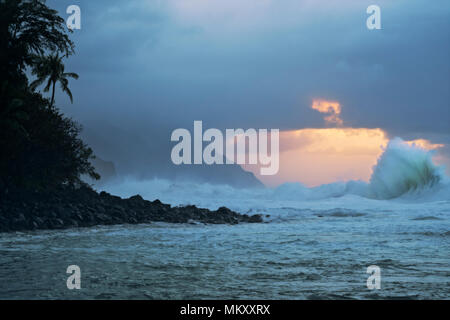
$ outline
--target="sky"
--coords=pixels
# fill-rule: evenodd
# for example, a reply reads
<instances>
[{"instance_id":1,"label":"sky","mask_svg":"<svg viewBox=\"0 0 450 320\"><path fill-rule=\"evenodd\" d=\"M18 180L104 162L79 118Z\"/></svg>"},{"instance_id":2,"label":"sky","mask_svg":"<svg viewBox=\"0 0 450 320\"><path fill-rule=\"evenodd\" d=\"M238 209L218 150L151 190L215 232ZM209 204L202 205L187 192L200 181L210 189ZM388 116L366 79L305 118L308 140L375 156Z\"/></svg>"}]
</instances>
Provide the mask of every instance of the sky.
<instances>
[{"instance_id":1,"label":"sky","mask_svg":"<svg viewBox=\"0 0 450 320\"><path fill-rule=\"evenodd\" d=\"M422 0L321 0L97 0L93 1L49 0L48 5L58 9L64 18L66 8L73 4L80 5L82 21L81 30L75 30L72 37L76 45L76 54L68 60L66 70L79 73L80 79L70 83L74 97L74 105L61 92L57 93L56 102L62 110L85 126L83 135L100 158L113 161L122 174L164 175L170 168L171 132L178 127L192 130L193 120L202 120L206 128L278 128L281 132L280 146L282 150L280 174L263 182L274 185L293 180L310 185L353 179L367 180L374 164L387 140L397 136L409 141L424 139L435 145L440 161L450 167L450 2L443 0L426 1ZM381 30L367 30L367 6L377 4L381 9ZM321 109L321 100L333 105L330 112ZM302 148L301 139L307 139L314 148ZM341 146L349 146L343 155ZM367 152L361 155L362 146Z\"/></svg>"}]
</instances>

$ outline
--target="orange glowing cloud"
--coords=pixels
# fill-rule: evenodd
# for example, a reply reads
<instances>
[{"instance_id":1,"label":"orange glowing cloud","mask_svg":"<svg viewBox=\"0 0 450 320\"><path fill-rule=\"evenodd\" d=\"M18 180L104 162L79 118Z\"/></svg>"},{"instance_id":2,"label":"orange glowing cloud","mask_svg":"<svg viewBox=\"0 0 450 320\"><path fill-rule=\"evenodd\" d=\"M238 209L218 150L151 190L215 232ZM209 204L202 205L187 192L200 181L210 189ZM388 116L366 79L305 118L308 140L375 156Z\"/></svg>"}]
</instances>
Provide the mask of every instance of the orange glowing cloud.
<instances>
[{"instance_id":1,"label":"orange glowing cloud","mask_svg":"<svg viewBox=\"0 0 450 320\"><path fill-rule=\"evenodd\" d=\"M388 143L390 139L384 130L377 128L373 129L363 128L326 128L322 129L305 129L284 131L280 132L280 159L279 172L273 176L262 176L257 165L243 165L244 169L252 172L265 184L269 186L276 186L286 182L300 182L309 187L340 181L358 180L369 181L373 169ZM423 139L405 141L410 145L414 144L428 150L436 149L442 146Z\"/></svg>"},{"instance_id":2,"label":"orange glowing cloud","mask_svg":"<svg viewBox=\"0 0 450 320\"><path fill-rule=\"evenodd\" d=\"M327 124L335 124L339 126L343 126L343 121L340 117L341 109L340 103L336 101L329 101L321 99L314 99L311 108L320 112L321 113L323 113L330 114L324 118Z\"/></svg>"},{"instance_id":3,"label":"orange glowing cloud","mask_svg":"<svg viewBox=\"0 0 450 320\"><path fill-rule=\"evenodd\" d=\"M341 110L340 102L320 99L314 99L311 108L327 115L324 119L327 124L340 126L338 128L304 129L284 131L280 132L279 172L274 176L260 175L259 165L243 165L244 169L252 172L265 184L269 186L276 186L286 182L300 182L309 187L340 181L358 180L369 181L374 167L390 140L387 133L383 130L378 128L371 129L367 128L349 128L341 127L344 121L340 118ZM424 139L418 139L404 142L410 145L414 145L427 150L435 150L445 146L441 144L436 144ZM445 162L438 154L434 158L435 162Z\"/></svg>"}]
</instances>

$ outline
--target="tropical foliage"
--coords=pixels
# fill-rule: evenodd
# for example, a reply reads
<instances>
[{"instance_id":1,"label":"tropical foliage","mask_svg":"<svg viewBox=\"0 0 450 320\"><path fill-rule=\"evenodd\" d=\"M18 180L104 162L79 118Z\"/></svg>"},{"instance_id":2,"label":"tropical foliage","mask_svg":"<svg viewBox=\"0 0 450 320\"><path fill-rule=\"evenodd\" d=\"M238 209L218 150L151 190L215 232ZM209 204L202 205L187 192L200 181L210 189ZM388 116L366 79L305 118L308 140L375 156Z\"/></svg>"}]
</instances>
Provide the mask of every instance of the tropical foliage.
<instances>
[{"instance_id":1,"label":"tropical foliage","mask_svg":"<svg viewBox=\"0 0 450 320\"><path fill-rule=\"evenodd\" d=\"M80 176L86 174L94 178L100 178L89 161L93 156L92 150L79 138L81 128L78 124L64 116L54 105L55 85L59 82L63 91L72 99L72 94L68 86L68 78L79 78L75 73L65 73L62 57L68 57L74 53L74 45L67 35L68 30L62 18L45 4L45 0L0 0L0 164L0 193L14 187L50 190L53 187L64 185L73 185L81 183ZM46 98L34 89L47 80L44 92L52 89L52 99ZM28 69L36 79L30 84L27 74Z\"/></svg>"}]
</instances>

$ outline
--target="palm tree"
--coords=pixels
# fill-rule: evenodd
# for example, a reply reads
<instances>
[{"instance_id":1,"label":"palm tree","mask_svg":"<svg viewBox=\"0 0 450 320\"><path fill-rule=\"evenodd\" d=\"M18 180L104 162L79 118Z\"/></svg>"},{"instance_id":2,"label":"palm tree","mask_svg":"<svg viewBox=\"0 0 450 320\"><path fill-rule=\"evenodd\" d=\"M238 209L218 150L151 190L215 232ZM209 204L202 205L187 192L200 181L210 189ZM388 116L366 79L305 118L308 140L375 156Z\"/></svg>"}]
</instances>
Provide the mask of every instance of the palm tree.
<instances>
[{"instance_id":1,"label":"palm tree","mask_svg":"<svg viewBox=\"0 0 450 320\"><path fill-rule=\"evenodd\" d=\"M51 100L50 107L52 107L54 103L55 89L56 83L59 82L62 90L68 95L73 104L73 97L71 92L68 87L68 78L78 79L79 78L78 74L74 73L65 73L65 67L62 61L63 56L59 57L57 53L53 55L45 56L39 56L35 57L34 67L31 73L38 78L30 84L30 88L34 90L44 82L48 77L48 80L43 92L48 92L52 86L52 96Z\"/></svg>"}]
</instances>

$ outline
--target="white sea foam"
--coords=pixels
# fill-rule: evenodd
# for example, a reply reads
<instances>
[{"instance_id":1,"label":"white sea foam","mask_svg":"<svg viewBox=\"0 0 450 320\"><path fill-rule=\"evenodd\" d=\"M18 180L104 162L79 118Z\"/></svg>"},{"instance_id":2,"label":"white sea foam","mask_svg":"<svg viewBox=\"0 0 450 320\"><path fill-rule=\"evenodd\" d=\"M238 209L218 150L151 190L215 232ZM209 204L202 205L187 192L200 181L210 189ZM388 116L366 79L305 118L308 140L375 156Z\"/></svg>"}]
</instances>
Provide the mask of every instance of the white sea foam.
<instances>
[{"instance_id":1,"label":"white sea foam","mask_svg":"<svg viewBox=\"0 0 450 320\"><path fill-rule=\"evenodd\" d=\"M164 202L174 205L186 205L191 204L211 209L216 209L221 206L226 206L233 210L243 213L265 213L273 215L277 213L285 217L290 214L295 215L306 210L311 210L315 212L327 212L331 210L352 211L350 216L354 216L353 212L384 212L392 209L398 212L409 212L413 208L419 210L421 206L416 204L427 203L426 207L435 207L433 203L445 203L447 208L450 203L450 185L442 167L436 166L432 161L432 153L419 147L409 145L398 139L394 139L388 145L373 170L373 174L369 183L358 181L338 182L309 188L299 183L287 183L275 188L255 188L239 189L226 185L220 185L182 181L171 181L163 179L158 179L139 181L130 178L121 180L104 187L106 191L125 197L139 194L149 200L159 199Z\"/></svg>"},{"instance_id":2,"label":"white sea foam","mask_svg":"<svg viewBox=\"0 0 450 320\"><path fill-rule=\"evenodd\" d=\"M396 198L409 193L413 193L419 196L422 193L430 193L430 190L438 191L446 185L447 183L443 168L435 165L432 160L432 152L426 150L416 145L409 145L404 143L401 139L397 138L389 142L385 151L380 158L374 170L370 180L369 191L369 196L379 199L389 199Z\"/></svg>"}]
</instances>

